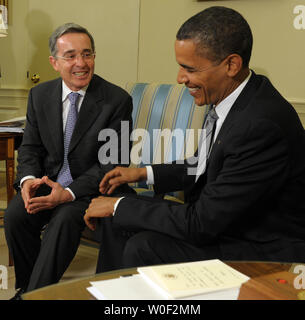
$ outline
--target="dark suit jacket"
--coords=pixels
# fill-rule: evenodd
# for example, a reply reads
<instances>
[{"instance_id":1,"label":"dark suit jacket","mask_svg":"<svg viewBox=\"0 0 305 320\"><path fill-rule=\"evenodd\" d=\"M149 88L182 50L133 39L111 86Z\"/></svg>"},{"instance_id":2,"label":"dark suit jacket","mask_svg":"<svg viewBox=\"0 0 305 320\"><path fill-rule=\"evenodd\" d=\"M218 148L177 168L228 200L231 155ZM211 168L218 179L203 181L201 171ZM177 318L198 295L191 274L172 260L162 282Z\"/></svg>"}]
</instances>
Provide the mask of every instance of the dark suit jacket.
<instances>
[{"instance_id":1,"label":"dark suit jacket","mask_svg":"<svg viewBox=\"0 0 305 320\"><path fill-rule=\"evenodd\" d=\"M107 128L113 129L118 133L119 141L118 152L120 156L121 121L128 121L130 131L132 127L131 113L132 109L132 100L128 93L98 76L94 75L87 89L78 117L70 144L68 158L71 174L74 180L69 186L77 198L84 196L93 196L99 194L98 187L103 175L114 167L115 164L101 165L98 158L98 152L104 142L98 140L98 136L101 130ZM31 89L29 94L26 126L22 143L18 151L18 160L17 177L15 185L17 188L20 180L25 176L32 175L39 177L46 175L55 182L63 163L64 150L63 139L62 100L62 79L58 78L41 84Z\"/></svg>"},{"instance_id":2,"label":"dark suit jacket","mask_svg":"<svg viewBox=\"0 0 305 320\"><path fill-rule=\"evenodd\" d=\"M158 231L201 247L211 244L218 245L222 253L222 259L293 260L305 260L305 143L304 130L294 109L277 91L266 77L253 74L248 83L232 107L225 120L213 146L205 172L195 184L195 177L187 174L188 164L173 164L153 166L156 193L162 193L183 189L185 193L185 205L179 205L172 203L152 203L142 200L135 202L129 198L123 199L118 207L113 221L121 227L137 230L141 229Z\"/></svg>"}]
</instances>

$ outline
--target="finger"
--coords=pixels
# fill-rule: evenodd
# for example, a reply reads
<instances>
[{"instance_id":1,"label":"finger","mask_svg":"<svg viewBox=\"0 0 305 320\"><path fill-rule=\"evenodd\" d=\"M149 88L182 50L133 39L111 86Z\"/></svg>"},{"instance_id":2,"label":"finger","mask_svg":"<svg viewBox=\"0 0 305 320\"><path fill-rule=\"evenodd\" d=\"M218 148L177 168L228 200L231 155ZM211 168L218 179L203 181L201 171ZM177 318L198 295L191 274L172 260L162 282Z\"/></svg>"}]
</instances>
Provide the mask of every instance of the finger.
<instances>
[{"instance_id":1,"label":"finger","mask_svg":"<svg viewBox=\"0 0 305 320\"><path fill-rule=\"evenodd\" d=\"M122 184L115 184L111 186L107 192L108 195L112 194L116 188L120 186Z\"/></svg>"},{"instance_id":2,"label":"finger","mask_svg":"<svg viewBox=\"0 0 305 320\"><path fill-rule=\"evenodd\" d=\"M52 188L52 189L58 185L58 183L53 181L46 176L45 175L42 179L43 182Z\"/></svg>"},{"instance_id":3,"label":"finger","mask_svg":"<svg viewBox=\"0 0 305 320\"><path fill-rule=\"evenodd\" d=\"M33 204L29 204L27 209L30 211L35 210L41 208L45 208L49 209L53 206L52 205L51 203L35 203Z\"/></svg>"},{"instance_id":4,"label":"finger","mask_svg":"<svg viewBox=\"0 0 305 320\"><path fill-rule=\"evenodd\" d=\"M34 186L38 185L42 185L44 183L42 178L37 178L33 180L32 185L36 185Z\"/></svg>"},{"instance_id":5,"label":"finger","mask_svg":"<svg viewBox=\"0 0 305 320\"><path fill-rule=\"evenodd\" d=\"M99 189L100 193L105 194L106 194L110 187L108 183L107 185L102 186L100 185Z\"/></svg>"},{"instance_id":6,"label":"finger","mask_svg":"<svg viewBox=\"0 0 305 320\"><path fill-rule=\"evenodd\" d=\"M29 197L29 192L28 192L24 190L23 189L21 193L22 197L22 198L24 202L25 207L26 209L29 203L30 195Z\"/></svg>"},{"instance_id":7,"label":"finger","mask_svg":"<svg viewBox=\"0 0 305 320\"><path fill-rule=\"evenodd\" d=\"M88 210L87 208L86 213L84 216L84 220L89 229L93 231L95 230L95 219L91 218L89 212L88 214Z\"/></svg>"},{"instance_id":8,"label":"finger","mask_svg":"<svg viewBox=\"0 0 305 320\"><path fill-rule=\"evenodd\" d=\"M100 187L107 187L108 184L110 179L111 179L117 176L121 175L120 169L116 168L110 171L106 174L105 175L100 183Z\"/></svg>"},{"instance_id":9,"label":"finger","mask_svg":"<svg viewBox=\"0 0 305 320\"><path fill-rule=\"evenodd\" d=\"M36 204L34 203L38 204L41 203L39 204L44 204L51 203L51 197L49 196L39 196L41 197L36 197L32 198L29 200L29 204Z\"/></svg>"},{"instance_id":10,"label":"finger","mask_svg":"<svg viewBox=\"0 0 305 320\"><path fill-rule=\"evenodd\" d=\"M33 209L28 210L26 211L30 214L35 214L41 211L48 210L49 210L53 207L44 206L40 206L40 207Z\"/></svg>"}]
</instances>

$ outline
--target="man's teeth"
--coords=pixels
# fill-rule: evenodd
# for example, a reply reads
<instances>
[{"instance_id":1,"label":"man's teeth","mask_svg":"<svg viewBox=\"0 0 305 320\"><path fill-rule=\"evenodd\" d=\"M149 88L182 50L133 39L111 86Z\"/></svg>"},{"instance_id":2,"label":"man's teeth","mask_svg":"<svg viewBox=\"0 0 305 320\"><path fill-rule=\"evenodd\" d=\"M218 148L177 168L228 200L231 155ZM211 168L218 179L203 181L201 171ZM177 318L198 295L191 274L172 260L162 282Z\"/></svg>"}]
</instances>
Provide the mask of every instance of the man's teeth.
<instances>
[{"instance_id":1,"label":"man's teeth","mask_svg":"<svg viewBox=\"0 0 305 320\"><path fill-rule=\"evenodd\" d=\"M195 92L200 88L197 87L195 88L189 88L189 91L191 92Z\"/></svg>"},{"instance_id":2,"label":"man's teeth","mask_svg":"<svg viewBox=\"0 0 305 320\"><path fill-rule=\"evenodd\" d=\"M82 76L86 74L86 72L75 72L74 74L77 76Z\"/></svg>"}]
</instances>

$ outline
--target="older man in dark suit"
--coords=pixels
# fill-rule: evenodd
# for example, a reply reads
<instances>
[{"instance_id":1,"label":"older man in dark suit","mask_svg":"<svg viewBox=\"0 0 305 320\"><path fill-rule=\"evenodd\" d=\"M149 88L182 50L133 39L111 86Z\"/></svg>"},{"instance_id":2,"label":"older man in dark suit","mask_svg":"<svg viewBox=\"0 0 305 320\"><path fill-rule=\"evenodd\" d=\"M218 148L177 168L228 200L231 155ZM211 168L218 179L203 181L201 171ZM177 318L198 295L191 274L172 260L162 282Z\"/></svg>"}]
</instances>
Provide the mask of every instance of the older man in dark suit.
<instances>
[{"instance_id":1,"label":"older man in dark suit","mask_svg":"<svg viewBox=\"0 0 305 320\"><path fill-rule=\"evenodd\" d=\"M132 103L131 97L123 90L94 74L95 54L94 40L86 29L76 24L65 24L54 31L49 41L49 45L51 53L50 62L54 69L60 73L61 78L41 84L31 89L29 95L26 126L22 144L19 150L16 186L18 193L9 205L5 214L5 231L9 249L13 256L15 267L17 293L15 298L19 298L21 293L57 282L73 259L79 244L81 232L85 226L83 216L91 198L99 194L99 182L106 172L115 167L112 163L101 165L98 157L99 151L104 142L99 142L99 133L105 128L115 130L120 138L122 133L128 135L132 125L131 121ZM122 121L127 121L129 125L124 127L120 125ZM121 133L121 128L127 128L127 132ZM121 148L119 138L118 155ZM44 227L44 231L41 241L41 231ZM128 187L124 186L125 191L129 191Z\"/></svg>"},{"instance_id":2,"label":"older man in dark suit","mask_svg":"<svg viewBox=\"0 0 305 320\"><path fill-rule=\"evenodd\" d=\"M111 217L100 220L107 232L103 233L98 271L127 267L218 258L224 260L305 261L305 143L304 130L295 110L277 91L266 77L259 75L249 69L252 46L252 35L249 25L237 11L223 7L211 7L194 16L184 23L178 32L175 46L176 58L179 65L178 82L187 86L197 105L209 104L213 106L204 131L203 141L207 148L199 146L199 161L194 169L187 160L184 164L164 164L138 169L117 168L105 175L100 185L101 191L110 193L123 182L146 180L154 185L156 193L185 190L185 204L181 205L171 202L157 202L142 198L136 199L129 196L122 198L93 199L85 216L87 225L94 229L92 217ZM107 250L111 243L113 251Z\"/></svg>"}]
</instances>

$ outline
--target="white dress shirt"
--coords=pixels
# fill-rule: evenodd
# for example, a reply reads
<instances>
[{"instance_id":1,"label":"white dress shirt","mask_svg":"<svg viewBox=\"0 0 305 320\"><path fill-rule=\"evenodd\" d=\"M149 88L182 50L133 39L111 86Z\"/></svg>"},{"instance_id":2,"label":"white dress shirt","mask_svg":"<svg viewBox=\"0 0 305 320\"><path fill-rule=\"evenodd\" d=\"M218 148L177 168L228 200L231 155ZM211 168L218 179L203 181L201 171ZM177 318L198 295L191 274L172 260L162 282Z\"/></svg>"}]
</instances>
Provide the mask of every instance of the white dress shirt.
<instances>
[{"instance_id":1,"label":"white dress shirt","mask_svg":"<svg viewBox=\"0 0 305 320\"><path fill-rule=\"evenodd\" d=\"M63 132L65 132L65 128L67 120L70 104L70 102L68 96L72 91L72 90L68 88L66 84L62 80L62 110L63 128ZM88 86L87 86L76 92L80 94L80 96L77 103L78 111L79 112ZM20 187L22 187L22 183L26 180L30 179L34 179L37 177L30 175L23 177L20 182ZM76 197L70 188L65 188L65 190L68 190L71 194L73 198L74 201Z\"/></svg>"}]
</instances>

